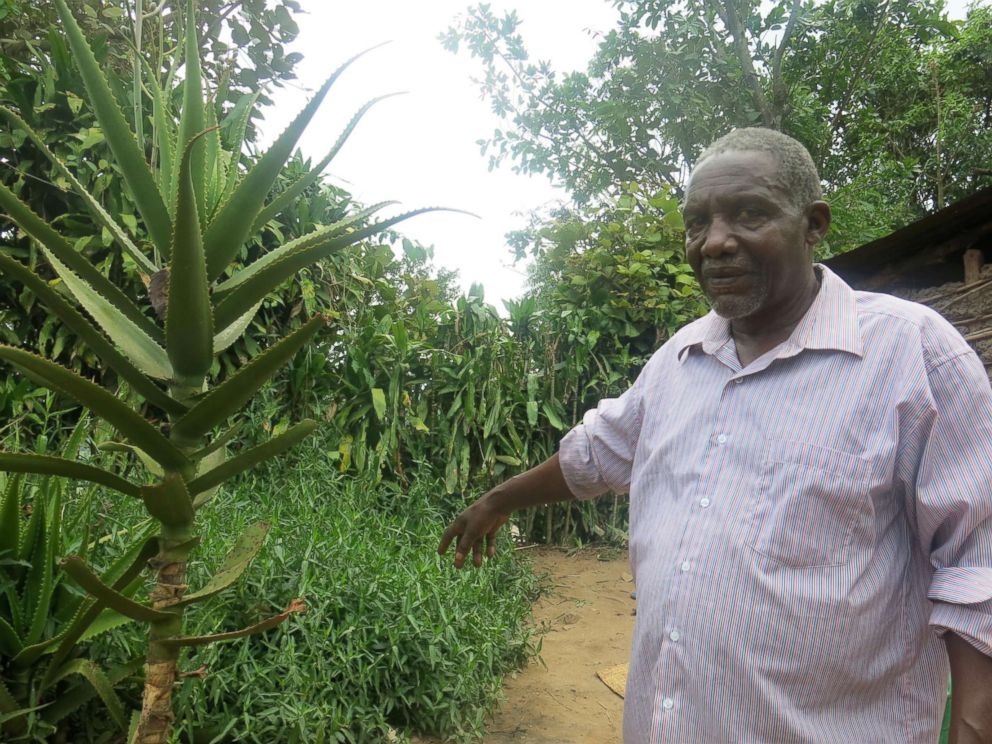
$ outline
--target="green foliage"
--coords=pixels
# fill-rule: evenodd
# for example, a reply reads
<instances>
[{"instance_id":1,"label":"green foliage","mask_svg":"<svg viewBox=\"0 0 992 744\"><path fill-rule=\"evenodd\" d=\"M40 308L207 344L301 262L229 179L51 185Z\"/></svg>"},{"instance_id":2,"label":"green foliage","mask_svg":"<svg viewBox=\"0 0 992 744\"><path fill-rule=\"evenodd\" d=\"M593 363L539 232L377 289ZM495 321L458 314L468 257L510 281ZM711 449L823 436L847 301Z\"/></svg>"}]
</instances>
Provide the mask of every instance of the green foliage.
<instances>
[{"instance_id":1,"label":"green foliage","mask_svg":"<svg viewBox=\"0 0 992 744\"><path fill-rule=\"evenodd\" d=\"M74 500L78 513L90 519L95 509L96 487L78 493L54 477L26 477L20 473L0 477L0 722L0 731L5 737L40 741L56 730L59 721L95 696L100 698L113 724L122 732L125 726L122 705L112 685L134 672L141 663L130 660L107 672L91 660L79 657L82 642L129 622L104 600L86 598L65 581L59 570L59 557L71 549L84 556L92 550L90 529L67 532L63 526L65 500ZM114 584L116 595L126 602L141 586L134 580L144 561L133 567L133 553L104 572L103 580ZM61 454L63 462L73 462L79 468L94 466L72 461L88 448L88 422L84 417L67 438ZM40 452L22 457L45 458Z\"/></svg>"},{"instance_id":2,"label":"green foliage","mask_svg":"<svg viewBox=\"0 0 992 744\"><path fill-rule=\"evenodd\" d=\"M215 632L253 623L299 596L306 597L307 612L294 623L242 643L212 645L197 654L195 665L205 665L206 675L185 680L178 691L177 706L184 712L179 734L195 742L212 740L256 742L372 742L389 740L390 730L401 739L410 730L474 742L482 734L485 717L498 700L502 676L521 665L535 649L525 621L540 586L506 541L486 572L458 573L439 560L432 549L450 512L439 508L436 496L442 485L425 476L406 489L342 476L324 454L334 441L315 439L301 446L291 464L280 461L244 476L203 520L201 556L219 556L231 549L231 534L247 530L258 516L272 525L268 545L233 593L194 607L187 621L192 632ZM140 642L135 625L100 639L98 653L107 658L126 658ZM207 558L190 566L194 582L222 574L219 558Z\"/></svg>"},{"instance_id":3,"label":"green foliage","mask_svg":"<svg viewBox=\"0 0 992 744\"><path fill-rule=\"evenodd\" d=\"M137 209L123 226L86 189L23 117L7 110L6 119L29 139L68 181L112 239L108 246L154 270L147 279L150 307L110 279L73 246L57 225L32 209L12 189L0 184L0 207L49 264L64 288L64 298L51 291L33 269L5 256L4 263L47 304L47 309L96 349L113 348L104 360L151 405L163 411L165 419L46 358L14 347L0 347L0 357L39 384L74 399L112 426L122 438L115 448L135 454L146 472L133 483L106 471L56 458L7 453L0 460L0 469L86 479L139 498L160 529L158 554L152 563L158 579L146 605L133 600L102 580L81 556L70 556L61 564L68 575L96 601L149 626L144 702L134 741L165 742L173 719L171 700L180 648L261 633L305 608L295 600L284 611L236 631L200 636L182 635L185 606L208 598L230 585L257 550L262 533L250 531L242 538L249 557L234 560L200 590L186 594L187 558L196 545L196 512L226 478L280 453L314 429L310 421L225 463L226 449L209 435L239 411L325 324L317 315L252 358L219 385L210 373L218 367L216 355L242 336L267 296L302 269L426 209L367 225L364 212L278 246L248 265L234 264L299 138L334 81L356 57L337 70L271 148L240 173L245 115L240 113L233 142L222 142L215 100L205 94L192 0L186 3L184 79L176 88L135 52L135 118L129 123L104 68L64 0L54 1L73 62L78 69L99 134ZM154 93L154 126L166 129L150 137L157 154L149 163L142 131L142 84ZM91 664L74 666L102 695L111 685ZM36 644L41 634L33 618L45 616L34 602L26 643ZM172 100L183 101L174 140ZM123 728L122 706L107 702ZM148 253L135 255L142 234ZM90 325L75 304L97 323ZM299 177L312 184L312 172Z\"/></svg>"},{"instance_id":4,"label":"green foliage","mask_svg":"<svg viewBox=\"0 0 992 744\"><path fill-rule=\"evenodd\" d=\"M670 0L620 0L617 27L604 35L586 71L561 74L545 62L532 62L522 41L519 17L511 12L499 17L487 4L474 7L441 40L452 52L464 45L482 66L481 89L506 125L483 143L494 165L509 158L524 172L545 174L566 186L580 205L617 192L623 183L634 181L653 192L667 185L678 192L702 148L733 127L761 125L780 129L800 139L811 151L829 190L869 186L896 206L868 216L864 227L850 223L862 216L853 210L847 215L848 238L837 241L848 248L857 236L901 226L901 221L969 193L988 181L987 163L992 155L989 61L990 6L977 2L963 23L948 21L938 0L830 0L820 3L707 0L687 4Z\"/></svg>"}]
</instances>

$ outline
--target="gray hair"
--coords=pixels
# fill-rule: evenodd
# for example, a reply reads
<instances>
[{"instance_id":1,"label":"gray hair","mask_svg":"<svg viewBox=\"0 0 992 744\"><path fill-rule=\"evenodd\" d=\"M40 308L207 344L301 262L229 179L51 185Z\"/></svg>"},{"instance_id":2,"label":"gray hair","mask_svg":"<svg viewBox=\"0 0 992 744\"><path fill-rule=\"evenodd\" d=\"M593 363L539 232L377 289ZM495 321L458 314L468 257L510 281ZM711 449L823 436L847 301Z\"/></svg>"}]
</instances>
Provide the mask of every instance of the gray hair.
<instances>
[{"instance_id":1,"label":"gray hair","mask_svg":"<svg viewBox=\"0 0 992 744\"><path fill-rule=\"evenodd\" d=\"M807 149L797 140L776 130L754 127L736 129L719 138L703 151L696 163L696 168L708 158L728 152L756 151L770 154L776 161L782 178L794 205L801 210L822 198L820 179L815 165Z\"/></svg>"}]
</instances>

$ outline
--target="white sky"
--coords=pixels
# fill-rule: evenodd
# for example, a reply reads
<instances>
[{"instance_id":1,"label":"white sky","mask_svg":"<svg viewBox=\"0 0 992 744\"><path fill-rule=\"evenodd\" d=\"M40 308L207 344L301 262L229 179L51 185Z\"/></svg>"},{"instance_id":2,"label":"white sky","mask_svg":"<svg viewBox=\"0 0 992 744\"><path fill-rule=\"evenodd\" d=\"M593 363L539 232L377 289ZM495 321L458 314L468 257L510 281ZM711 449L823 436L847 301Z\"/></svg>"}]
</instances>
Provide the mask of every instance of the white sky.
<instances>
[{"instance_id":1,"label":"white sky","mask_svg":"<svg viewBox=\"0 0 992 744\"><path fill-rule=\"evenodd\" d=\"M456 56L444 50L437 38L470 4L469 0L372 0L344 3L327 0L301 0L306 14L298 17L301 33L293 49L304 54L295 84L276 93L276 105L265 112L264 134L268 140L279 132L329 74L354 53L389 39L392 43L358 60L337 82L301 142L304 153L319 161L357 109L372 97L403 89L409 94L381 101L366 115L342 151L330 165L326 175L367 204L392 198L401 202L399 210L438 205L460 208L479 214L481 219L446 213L421 215L397 226L404 235L435 247L435 265L457 270L464 290L476 281L485 284L487 300L501 309L501 300L518 296L525 287L523 265L514 266L503 235L524 226L528 211L567 198L543 177L515 175L508 162L491 173L475 141L489 137L499 122L470 79L480 68L464 49ZM533 59L548 59L559 73L585 68L597 45L596 34L611 30L618 15L609 0L497 0L491 3L495 15L516 8L527 48ZM950 17L963 18L967 0L948 0Z\"/></svg>"}]
</instances>

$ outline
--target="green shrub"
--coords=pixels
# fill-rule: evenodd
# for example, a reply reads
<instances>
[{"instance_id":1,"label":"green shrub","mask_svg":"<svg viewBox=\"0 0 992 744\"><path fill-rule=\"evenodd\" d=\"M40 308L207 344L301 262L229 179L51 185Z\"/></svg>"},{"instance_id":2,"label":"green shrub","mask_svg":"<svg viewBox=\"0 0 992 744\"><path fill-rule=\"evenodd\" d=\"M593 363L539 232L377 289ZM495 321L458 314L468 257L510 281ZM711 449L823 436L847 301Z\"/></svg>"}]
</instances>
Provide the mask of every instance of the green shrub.
<instances>
[{"instance_id":1,"label":"green shrub","mask_svg":"<svg viewBox=\"0 0 992 744\"><path fill-rule=\"evenodd\" d=\"M438 559L434 549L448 515L437 506L443 483L424 476L405 492L387 484L370 485L340 475L320 443L304 447L294 465L276 465L239 481L204 522L202 556L224 554L228 536L260 516L273 524L268 544L238 589L189 613L190 632L218 631L255 621L294 597L304 596L309 611L290 626L234 644L218 644L198 651L195 663L207 667L204 679L187 679L176 693L177 728L184 740L258 742L380 742L406 730L434 733L467 742L482 735L485 717L498 700L503 675L522 664L535 649L525 623L540 583L506 544L484 571L458 573ZM102 652L125 657L138 640L132 629L122 629ZM194 582L217 567L190 564Z\"/></svg>"}]
</instances>

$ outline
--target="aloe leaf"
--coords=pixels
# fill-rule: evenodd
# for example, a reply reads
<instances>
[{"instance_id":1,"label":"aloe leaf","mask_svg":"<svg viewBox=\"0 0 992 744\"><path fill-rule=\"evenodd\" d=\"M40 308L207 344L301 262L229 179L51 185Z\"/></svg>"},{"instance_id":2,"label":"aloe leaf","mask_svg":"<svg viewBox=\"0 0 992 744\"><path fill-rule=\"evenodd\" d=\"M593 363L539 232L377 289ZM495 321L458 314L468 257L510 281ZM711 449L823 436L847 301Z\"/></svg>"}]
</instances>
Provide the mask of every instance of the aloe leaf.
<instances>
[{"instance_id":1,"label":"aloe leaf","mask_svg":"<svg viewBox=\"0 0 992 744\"><path fill-rule=\"evenodd\" d=\"M255 358L194 404L190 410L173 424L172 436L181 440L194 441L238 411L271 376L294 356L325 324L323 317L317 316Z\"/></svg>"},{"instance_id":2,"label":"aloe leaf","mask_svg":"<svg viewBox=\"0 0 992 744\"><path fill-rule=\"evenodd\" d=\"M35 554L35 562L28 577L28 587L36 592L34 601L28 604L30 615L30 622L24 640L27 644L38 643L45 631L45 625L48 620L48 612L52 605L55 587L55 579L53 567L55 563L55 552L59 547L62 525L62 508L61 499L56 497L51 509L53 521L43 529L44 538L39 544L40 548ZM25 599L30 599L30 595L26 595Z\"/></svg>"},{"instance_id":3,"label":"aloe leaf","mask_svg":"<svg viewBox=\"0 0 992 744\"><path fill-rule=\"evenodd\" d=\"M22 453L12 453L0 451L0 469L9 472L30 473L68 477L100 484L130 496L139 497L139 488L111 472L72 460L59 457Z\"/></svg>"},{"instance_id":4,"label":"aloe leaf","mask_svg":"<svg viewBox=\"0 0 992 744\"><path fill-rule=\"evenodd\" d=\"M148 335L157 340L163 338L162 330L140 311L123 291L102 274L46 222L37 215L4 185L0 183L0 208L29 235L46 248L101 295L105 297L132 322L138 326Z\"/></svg>"},{"instance_id":5,"label":"aloe leaf","mask_svg":"<svg viewBox=\"0 0 992 744\"><path fill-rule=\"evenodd\" d=\"M150 537L142 542L135 544L120 557L101 577L102 583L110 585L113 590L129 596L125 589L137 579L146 567L148 561L159 552L159 542L157 537ZM51 685L51 678L63 660L73 652L80 640L105 608L103 604L91 598L84 602L71 622L59 638L59 643L53 653L53 657L40 685L40 689L45 690Z\"/></svg>"},{"instance_id":6,"label":"aloe leaf","mask_svg":"<svg viewBox=\"0 0 992 744\"><path fill-rule=\"evenodd\" d=\"M65 0L55 0L56 8L69 42L74 60L80 72L89 96L89 100L109 146L139 209L153 241L163 255L168 256L170 233L170 222L167 208L142 151L135 138L83 33L66 4Z\"/></svg>"},{"instance_id":7,"label":"aloe leaf","mask_svg":"<svg viewBox=\"0 0 992 744\"><path fill-rule=\"evenodd\" d=\"M367 207L344 219L326 226L316 229L308 234L292 240L268 252L246 267L215 287L213 297L215 304L223 300L229 293L266 267L288 255L312 247L344 232L349 228L364 222L366 218L385 207L395 204L395 201L385 201Z\"/></svg>"},{"instance_id":8,"label":"aloe leaf","mask_svg":"<svg viewBox=\"0 0 992 744\"><path fill-rule=\"evenodd\" d=\"M211 101L206 107L206 134L204 147L205 151L205 181L204 204L200 211L201 215L201 224L207 224L209 215L212 215L218 205L221 190L225 181L227 165L227 154L221 149L221 140L216 109L217 101Z\"/></svg>"},{"instance_id":9,"label":"aloe leaf","mask_svg":"<svg viewBox=\"0 0 992 744\"><path fill-rule=\"evenodd\" d=\"M143 487L141 492L147 511L164 525L169 526L181 526L190 524L193 520L194 512L192 502L186 486L179 474L167 474L161 483L156 485Z\"/></svg>"},{"instance_id":10,"label":"aloe leaf","mask_svg":"<svg viewBox=\"0 0 992 744\"><path fill-rule=\"evenodd\" d=\"M101 361L119 374L130 384L133 390L143 396L148 402L166 412L177 415L187 410L187 406L173 398L163 391L122 354L92 324L36 274L19 262L0 253L0 273L12 275L31 289L42 303L80 338L97 356Z\"/></svg>"},{"instance_id":11,"label":"aloe leaf","mask_svg":"<svg viewBox=\"0 0 992 744\"><path fill-rule=\"evenodd\" d=\"M98 446L101 451L116 452L126 452L136 455L148 472L154 476L159 478L164 477L164 471L161 467L148 453L133 445L122 442L106 442Z\"/></svg>"},{"instance_id":12,"label":"aloe leaf","mask_svg":"<svg viewBox=\"0 0 992 744\"><path fill-rule=\"evenodd\" d=\"M153 109L153 117L154 133L158 163L158 186L160 191L170 197L165 201L172 217L171 200L174 172L173 167L175 156L175 135L172 118L169 114L164 93L153 70L142 57L146 65L146 79L149 85Z\"/></svg>"},{"instance_id":13,"label":"aloe leaf","mask_svg":"<svg viewBox=\"0 0 992 744\"><path fill-rule=\"evenodd\" d=\"M194 180L191 176L191 154L197 143L197 134L186 147L179 167L177 204L169 279L169 295L166 319L166 340L169 360L181 379L196 381L201 380L209 370L213 359L213 321L197 205L198 196L194 192Z\"/></svg>"},{"instance_id":14,"label":"aloe leaf","mask_svg":"<svg viewBox=\"0 0 992 744\"><path fill-rule=\"evenodd\" d=\"M41 718L50 724L55 724L87 703L98 692L90 683L76 686L62 694L42 711ZM127 663L116 667L106 673L106 677L112 685L116 685L128 677L134 675L142 669L144 662L144 656L138 656ZM138 711L134 711L134 716L140 715ZM62 669L58 669L55 674L60 673Z\"/></svg>"},{"instance_id":15,"label":"aloe leaf","mask_svg":"<svg viewBox=\"0 0 992 744\"><path fill-rule=\"evenodd\" d=\"M228 348L243 335L248 326L255 316L262 303L262 299L246 312L214 336L213 343L214 354L218 354Z\"/></svg>"},{"instance_id":16,"label":"aloe leaf","mask_svg":"<svg viewBox=\"0 0 992 744\"><path fill-rule=\"evenodd\" d=\"M263 544L269 528L268 523L260 522L248 528L238 540L217 571L200 590L184 596L178 605L183 606L202 601L219 593L234 583L244 572L257 554Z\"/></svg>"},{"instance_id":17,"label":"aloe leaf","mask_svg":"<svg viewBox=\"0 0 992 744\"><path fill-rule=\"evenodd\" d=\"M77 276L43 245L42 250L51 265L73 295L82 306L96 321L121 352L128 358L144 373L152 377L165 380L173 378L174 374L165 350L124 315L105 298Z\"/></svg>"},{"instance_id":18,"label":"aloe leaf","mask_svg":"<svg viewBox=\"0 0 992 744\"><path fill-rule=\"evenodd\" d=\"M225 182L218 199L219 204L226 203L238 184L240 175L240 158L244 148L246 131L252 112L260 94L256 92L242 96L228 115L225 121L231 121L229 132L225 139L231 155L231 160L228 165Z\"/></svg>"},{"instance_id":19,"label":"aloe leaf","mask_svg":"<svg viewBox=\"0 0 992 744\"><path fill-rule=\"evenodd\" d=\"M290 156L299 138L321 104L332 85L349 65L376 46L354 56L343 64L327 79L314 96L269 149L254 165L221 208L205 231L204 246L207 258L208 274L211 281L217 278L237 255L248 236L267 195Z\"/></svg>"},{"instance_id":20,"label":"aloe leaf","mask_svg":"<svg viewBox=\"0 0 992 744\"><path fill-rule=\"evenodd\" d=\"M63 559L60 563L61 568L82 588L90 595L98 600L101 604L137 621L151 623L173 619L173 614L159 611L130 599L102 582L98 577L78 556L70 555Z\"/></svg>"},{"instance_id":21,"label":"aloe leaf","mask_svg":"<svg viewBox=\"0 0 992 744\"><path fill-rule=\"evenodd\" d=\"M163 255L168 256L169 244L169 214L144 155L128 124L84 35L64 0L55 0L55 6L72 50L72 55L82 77L91 105L109 146L129 188L153 241Z\"/></svg>"},{"instance_id":22,"label":"aloe leaf","mask_svg":"<svg viewBox=\"0 0 992 744\"><path fill-rule=\"evenodd\" d=\"M237 422L216 438L208 445L194 454L192 459L201 460L225 446L239 433L243 425L243 422Z\"/></svg>"},{"instance_id":23,"label":"aloe leaf","mask_svg":"<svg viewBox=\"0 0 992 744\"><path fill-rule=\"evenodd\" d=\"M4 106L0 106L0 114L6 118L12 126L25 132L34 144L49 160L83 200L97 219L111 234L122 247L146 273L151 274L157 271L158 267L138 248L127 234L94 197L89 191L48 147L44 140L16 113Z\"/></svg>"},{"instance_id":24,"label":"aloe leaf","mask_svg":"<svg viewBox=\"0 0 992 744\"><path fill-rule=\"evenodd\" d=\"M86 659L76 659L66 664L55 676L53 684L73 674L77 674L85 678L101 698L116 726L122 730L127 727L123 705L113 688L113 683L93 661Z\"/></svg>"},{"instance_id":25,"label":"aloe leaf","mask_svg":"<svg viewBox=\"0 0 992 744\"><path fill-rule=\"evenodd\" d=\"M11 658L17 655L23 647L23 643L18 633L9 623L4 617L0 616L0 657L4 657Z\"/></svg>"},{"instance_id":26,"label":"aloe leaf","mask_svg":"<svg viewBox=\"0 0 992 744\"><path fill-rule=\"evenodd\" d=\"M187 0L186 7L185 51L184 55L185 73L183 84L183 105L178 132L177 153L185 153L189 150L189 154L182 157L189 157L188 172L192 182L192 189L201 221L205 218L206 198L205 180L206 162L203 142L196 142L206 126L201 63L195 18L195 7L192 0ZM174 194L183 188L183 168L181 165L176 175L176 183L170 194Z\"/></svg>"},{"instance_id":27,"label":"aloe leaf","mask_svg":"<svg viewBox=\"0 0 992 744\"><path fill-rule=\"evenodd\" d=\"M15 556L17 552L19 539L21 519L21 491L22 477L18 475L7 480L3 496L3 502L0 506L0 556Z\"/></svg>"},{"instance_id":28,"label":"aloe leaf","mask_svg":"<svg viewBox=\"0 0 992 744\"><path fill-rule=\"evenodd\" d=\"M264 632L279 625L286 620L291 614L305 612L307 608L301 599L294 599L286 610L259 623L236 631L201 636L168 638L155 641L163 646L172 648L208 645L212 643L236 639Z\"/></svg>"},{"instance_id":29,"label":"aloe leaf","mask_svg":"<svg viewBox=\"0 0 992 744\"><path fill-rule=\"evenodd\" d=\"M129 441L145 450L160 464L167 469L180 469L189 464L183 453L151 424L113 395L97 385L56 364L29 352L16 348L0 345L0 359L4 359L28 373L51 389L68 395L119 430Z\"/></svg>"},{"instance_id":30,"label":"aloe leaf","mask_svg":"<svg viewBox=\"0 0 992 744\"><path fill-rule=\"evenodd\" d=\"M214 324L222 328L231 323L252 306L301 269L342 249L383 231L396 224L413 216L432 211L441 211L441 208L425 208L411 211L343 235L336 235L288 254L261 269L224 297L215 307Z\"/></svg>"},{"instance_id":31,"label":"aloe leaf","mask_svg":"<svg viewBox=\"0 0 992 744\"><path fill-rule=\"evenodd\" d=\"M363 116L377 103L388 98L404 94L404 92L395 92L371 99L359 109L348 124L326 156L306 174L298 179L270 202L259 214L252 228L252 232L257 232L274 217L294 202L307 188L315 183L329 164L338 153L357 126Z\"/></svg>"},{"instance_id":32,"label":"aloe leaf","mask_svg":"<svg viewBox=\"0 0 992 744\"><path fill-rule=\"evenodd\" d=\"M294 446L311 433L317 427L317 421L307 419L292 427L282 434L227 460L221 465L192 480L188 485L191 495L196 495L222 483L232 477L266 460L279 455ZM194 507L200 507L198 503L194 500Z\"/></svg>"}]
</instances>

